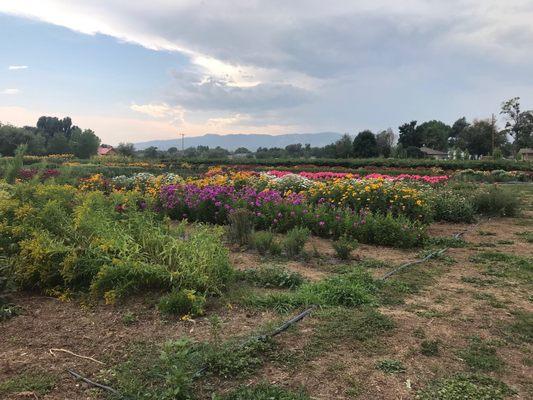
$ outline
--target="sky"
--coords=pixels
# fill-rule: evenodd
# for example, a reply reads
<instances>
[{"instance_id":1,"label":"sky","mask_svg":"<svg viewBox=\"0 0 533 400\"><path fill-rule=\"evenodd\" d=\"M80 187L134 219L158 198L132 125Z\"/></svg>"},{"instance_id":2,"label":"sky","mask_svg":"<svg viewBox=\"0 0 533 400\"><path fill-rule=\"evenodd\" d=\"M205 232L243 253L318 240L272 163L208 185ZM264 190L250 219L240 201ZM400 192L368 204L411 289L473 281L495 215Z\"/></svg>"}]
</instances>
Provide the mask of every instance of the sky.
<instances>
[{"instance_id":1,"label":"sky","mask_svg":"<svg viewBox=\"0 0 533 400\"><path fill-rule=\"evenodd\" d=\"M40 115L70 116L77 126L93 129L105 143L134 142L215 133L302 133L329 131L354 134L365 129L378 131L413 120L423 121L438 119L450 124L464 115L469 120L497 115L502 101L520 95L523 109L533 109L533 0L327 0L71 0L0 0L0 122L18 125L34 125Z\"/></svg>"}]
</instances>

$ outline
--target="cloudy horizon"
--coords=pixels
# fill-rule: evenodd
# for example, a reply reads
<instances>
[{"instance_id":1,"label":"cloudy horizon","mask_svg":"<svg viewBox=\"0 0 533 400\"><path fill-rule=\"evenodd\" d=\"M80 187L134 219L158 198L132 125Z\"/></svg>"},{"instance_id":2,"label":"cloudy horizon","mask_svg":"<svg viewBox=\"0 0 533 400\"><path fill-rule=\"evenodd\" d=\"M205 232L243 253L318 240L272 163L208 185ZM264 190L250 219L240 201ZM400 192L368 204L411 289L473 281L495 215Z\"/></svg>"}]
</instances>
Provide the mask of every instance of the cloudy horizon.
<instances>
[{"instance_id":1,"label":"cloudy horizon","mask_svg":"<svg viewBox=\"0 0 533 400\"><path fill-rule=\"evenodd\" d=\"M354 133L363 129L382 130L412 120L438 119L450 124L460 117L485 118L498 113L502 101L519 95L525 108L533 108L533 23L533 2L524 0L494 1L455 0L444 2L433 0L330 1L326 7L318 0L285 2L276 0L244 2L233 0L207 2L155 0L150 2L61 0L19 0L0 2L0 40L3 50L0 56L0 122L32 126L40 115L69 116L80 127L93 129L107 144L176 138L179 131L191 136L207 133L282 133L331 131Z\"/></svg>"}]
</instances>

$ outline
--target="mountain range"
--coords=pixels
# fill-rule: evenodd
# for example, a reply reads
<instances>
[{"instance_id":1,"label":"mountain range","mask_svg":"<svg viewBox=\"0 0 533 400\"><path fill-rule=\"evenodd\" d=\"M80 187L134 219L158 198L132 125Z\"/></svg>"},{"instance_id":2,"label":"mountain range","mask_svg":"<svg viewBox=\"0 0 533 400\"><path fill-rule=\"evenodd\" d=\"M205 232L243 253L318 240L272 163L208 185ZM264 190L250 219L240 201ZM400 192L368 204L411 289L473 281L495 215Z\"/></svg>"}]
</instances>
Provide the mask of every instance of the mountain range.
<instances>
[{"instance_id":1,"label":"mountain range","mask_svg":"<svg viewBox=\"0 0 533 400\"><path fill-rule=\"evenodd\" d=\"M251 151L256 151L258 147L276 147L283 148L287 145L301 143L302 145L309 144L313 147L321 147L334 142L342 136L340 133L332 132L322 132L318 133L297 133L276 135L264 134L230 134L226 135L214 134L206 134L201 136L189 137L185 137L184 142L184 148L200 146L208 146L213 149L218 146L231 151L243 146ZM152 146L156 147L160 150L167 150L171 147L175 147L181 149L182 145L181 138L176 139L162 140L153 140L134 144L137 150L142 150Z\"/></svg>"}]
</instances>

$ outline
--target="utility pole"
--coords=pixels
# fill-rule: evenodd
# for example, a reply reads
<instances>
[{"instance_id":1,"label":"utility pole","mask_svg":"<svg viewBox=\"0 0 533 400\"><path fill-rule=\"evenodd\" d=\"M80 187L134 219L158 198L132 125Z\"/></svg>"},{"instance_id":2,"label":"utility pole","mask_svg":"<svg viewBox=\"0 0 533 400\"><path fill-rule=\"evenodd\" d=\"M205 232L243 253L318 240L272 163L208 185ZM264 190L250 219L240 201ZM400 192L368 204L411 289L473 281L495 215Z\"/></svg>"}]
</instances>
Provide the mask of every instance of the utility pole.
<instances>
[{"instance_id":1,"label":"utility pole","mask_svg":"<svg viewBox=\"0 0 533 400\"><path fill-rule=\"evenodd\" d=\"M493 112L491 120L492 130L492 155L494 155L495 143L495 139L496 123L496 119L494 114Z\"/></svg>"}]
</instances>

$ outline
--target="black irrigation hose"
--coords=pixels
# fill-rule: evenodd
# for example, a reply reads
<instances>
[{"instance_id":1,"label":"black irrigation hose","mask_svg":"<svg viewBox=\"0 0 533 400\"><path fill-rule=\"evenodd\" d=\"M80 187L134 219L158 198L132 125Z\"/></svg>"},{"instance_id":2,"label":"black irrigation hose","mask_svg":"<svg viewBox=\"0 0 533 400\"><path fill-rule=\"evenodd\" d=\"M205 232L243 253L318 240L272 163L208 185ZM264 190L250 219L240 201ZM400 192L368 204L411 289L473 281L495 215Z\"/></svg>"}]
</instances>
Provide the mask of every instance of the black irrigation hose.
<instances>
[{"instance_id":1,"label":"black irrigation hose","mask_svg":"<svg viewBox=\"0 0 533 400\"><path fill-rule=\"evenodd\" d=\"M77 379L81 380L86 383L112 393L116 395L120 396L119 392L116 390L110 387L93 381L89 379L84 377L76 372L72 370L68 369L67 372Z\"/></svg>"},{"instance_id":2,"label":"black irrigation hose","mask_svg":"<svg viewBox=\"0 0 533 400\"><path fill-rule=\"evenodd\" d=\"M410 266L426 262L430 259L437 257L441 255L449 249L449 246L444 248L440 249L429 254L422 259L413 261L403 264L396 268L388 272L379 279L383 281L385 280L406 268ZM482 222L480 221L466 229L451 236L455 239L458 239L466 233L471 230L478 226Z\"/></svg>"}]
</instances>

